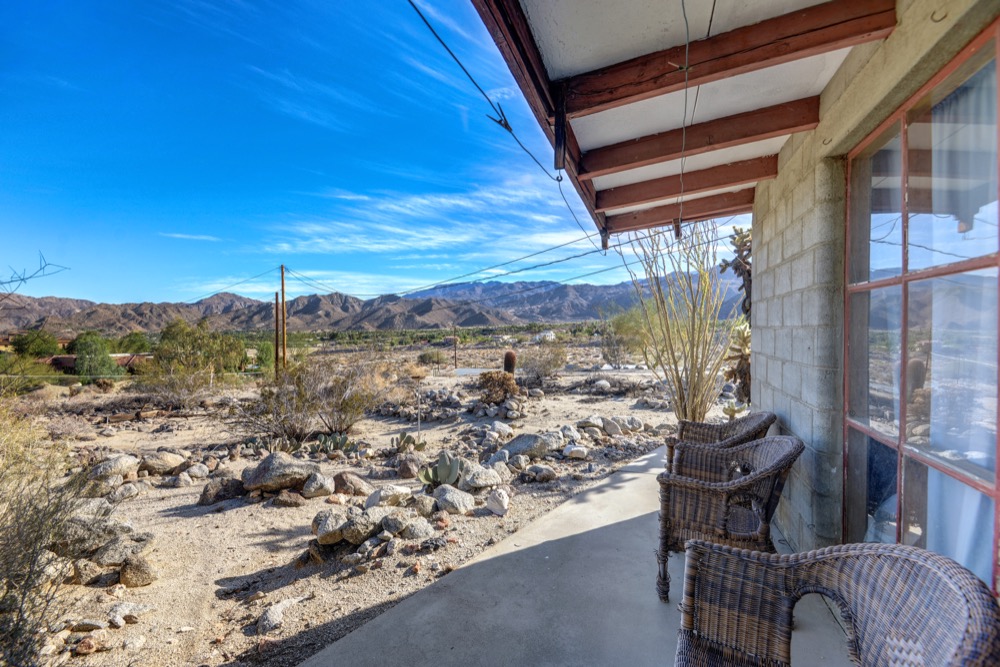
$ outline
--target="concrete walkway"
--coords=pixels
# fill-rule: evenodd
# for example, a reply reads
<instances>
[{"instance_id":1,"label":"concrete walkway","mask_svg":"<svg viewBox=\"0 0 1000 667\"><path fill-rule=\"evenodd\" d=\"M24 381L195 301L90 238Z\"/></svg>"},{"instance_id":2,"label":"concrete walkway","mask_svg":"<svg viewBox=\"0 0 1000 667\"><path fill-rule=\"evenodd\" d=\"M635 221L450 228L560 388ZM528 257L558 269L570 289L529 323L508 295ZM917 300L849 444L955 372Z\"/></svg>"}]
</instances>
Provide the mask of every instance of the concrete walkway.
<instances>
[{"instance_id":1,"label":"concrete walkway","mask_svg":"<svg viewBox=\"0 0 1000 667\"><path fill-rule=\"evenodd\" d=\"M683 585L684 554L672 554L669 567L673 584L670 603L660 603L655 590L658 488L655 478L665 453L662 448L620 470L595 487L576 496L450 574L437 581L313 656L301 667L324 667L332 665L567 665L672 665L680 616L677 606ZM792 659L796 664L833 666L850 665L843 631L821 598L810 594L797 605Z\"/></svg>"}]
</instances>

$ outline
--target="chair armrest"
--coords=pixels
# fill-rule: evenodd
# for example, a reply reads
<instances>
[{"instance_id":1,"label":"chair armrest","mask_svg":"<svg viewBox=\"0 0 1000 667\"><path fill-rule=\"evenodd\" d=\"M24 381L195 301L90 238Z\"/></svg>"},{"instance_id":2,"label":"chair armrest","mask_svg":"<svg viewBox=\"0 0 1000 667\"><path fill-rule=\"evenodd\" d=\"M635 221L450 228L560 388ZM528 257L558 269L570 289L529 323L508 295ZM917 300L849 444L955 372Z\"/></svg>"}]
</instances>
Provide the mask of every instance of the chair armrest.
<instances>
[{"instance_id":1,"label":"chair armrest","mask_svg":"<svg viewBox=\"0 0 1000 667\"><path fill-rule=\"evenodd\" d=\"M715 424L685 420L679 420L677 436L678 440L695 443L714 443L724 439L726 426L726 423Z\"/></svg>"},{"instance_id":2,"label":"chair armrest","mask_svg":"<svg viewBox=\"0 0 1000 667\"><path fill-rule=\"evenodd\" d=\"M790 664L793 601L785 594L784 569L771 566L777 557L769 554L738 549L696 540L686 542L686 561L683 594L680 606L681 620L675 664L679 666L711 664ZM716 663L707 658L706 654L716 657Z\"/></svg>"}]
</instances>

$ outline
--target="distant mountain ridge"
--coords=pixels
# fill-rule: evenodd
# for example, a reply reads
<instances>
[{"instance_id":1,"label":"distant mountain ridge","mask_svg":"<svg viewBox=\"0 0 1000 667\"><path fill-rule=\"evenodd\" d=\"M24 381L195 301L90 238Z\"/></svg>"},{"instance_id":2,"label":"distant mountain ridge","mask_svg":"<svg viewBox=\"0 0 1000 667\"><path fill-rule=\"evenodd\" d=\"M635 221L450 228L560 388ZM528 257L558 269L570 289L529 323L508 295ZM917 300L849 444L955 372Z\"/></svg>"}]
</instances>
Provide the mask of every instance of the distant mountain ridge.
<instances>
[{"instance_id":1,"label":"distant mountain ridge","mask_svg":"<svg viewBox=\"0 0 1000 667\"><path fill-rule=\"evenodd\" d=\"M584 284L570 285L547 281L506 283L488 282L443 285L404 296L387 295L364 301L341 293L301 296L287 302L288 328L293 331L344 330L435 329L453 327L486 327L533 322L566 322L592 320L636 303L635 291L631 283L602 286ZM15 295L0 305L0 332L40 327L57 334L72 335L88 329L119 336L132 331L158 332L178 317L191 323L205 318L212 329L231 331L270 331L274 326L274 303L228 293L220 293L193 303L149 303L102 304L86 300ZM722 275L726 296L725 313L740 299L736 281Z\"/></svg>"}]
</instances>

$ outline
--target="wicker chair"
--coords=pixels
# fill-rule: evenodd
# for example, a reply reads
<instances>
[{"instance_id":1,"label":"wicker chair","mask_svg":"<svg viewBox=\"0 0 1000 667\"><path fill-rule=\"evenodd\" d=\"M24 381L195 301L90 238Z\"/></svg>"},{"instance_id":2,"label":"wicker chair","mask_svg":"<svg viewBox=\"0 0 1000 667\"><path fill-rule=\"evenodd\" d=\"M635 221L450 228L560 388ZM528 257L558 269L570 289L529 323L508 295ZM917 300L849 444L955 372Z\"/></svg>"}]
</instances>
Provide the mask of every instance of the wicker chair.
<instances>
[{"instance_id":1,"label":"wicker chair","mask_svg":"<svg viewBox=\"0 0 1000 667\"><path fill-rule=\"evenodd\" d=\"M791 555L765 554L694 540L688 543L681 619L675 665L684 667L789 665L793 606L806 593L821 593L837 603L846 624L851 661L861 666L1000 666L1000 611L988 587L971 572L950 559L915 547L884 544L851 544ZM799 664L808 664L807 656L796 656Z\"/></svg>"},{"instance_id":2,"label":"wicker chair","mask_svg":"<svg viewBox=\"0 0 1000 667\"><path fill-rule=\"evenodd\" d=\"M675 448L679 442L709 444L725 448L764 438L769 428L778 418L773 412L755 412L731 421L716 424L683 420L679 420L677 436L666 437L667 453L665 467L671 471Z\"/></svg>"},{"instance_id":3,"label":"wicker chair","mask_svg":"<svg viewBox=\"0 0 1000 667\"><path fill-rule=\"evenodd\" d=\"M791 466L804 449L803 443L797 438L789 436L773 436L723 450L713 445L678 443L675 454L675 470L662 472L657 477L660 487L660 544L657 552L658 566L657 589L661 600L668 601L670 580L667 568L670 552L682 552L688 539L705 539L734 546L759 550L774 551L770 536L770 523Z\"/></svg>"}]
</instances>

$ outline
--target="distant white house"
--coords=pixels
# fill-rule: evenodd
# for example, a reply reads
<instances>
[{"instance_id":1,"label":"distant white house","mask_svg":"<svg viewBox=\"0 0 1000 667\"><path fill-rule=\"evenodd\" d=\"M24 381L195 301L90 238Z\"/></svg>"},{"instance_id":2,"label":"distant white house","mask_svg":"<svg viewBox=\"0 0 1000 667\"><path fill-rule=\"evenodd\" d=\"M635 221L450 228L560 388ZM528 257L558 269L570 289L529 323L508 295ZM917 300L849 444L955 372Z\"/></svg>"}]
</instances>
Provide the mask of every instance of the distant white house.
<instances>
[{"instance_id":1,"label":"distant white house","mask_svg":"<svg viewBox=\"0 0 1000 667\"><path fill-rule=\"evenodd\" d=\"M555 332L551 330L548 330L535 335L532 339L532 342L536 343L549 342L556 342L556 336Z\"/></svg>"}]
</instances>

